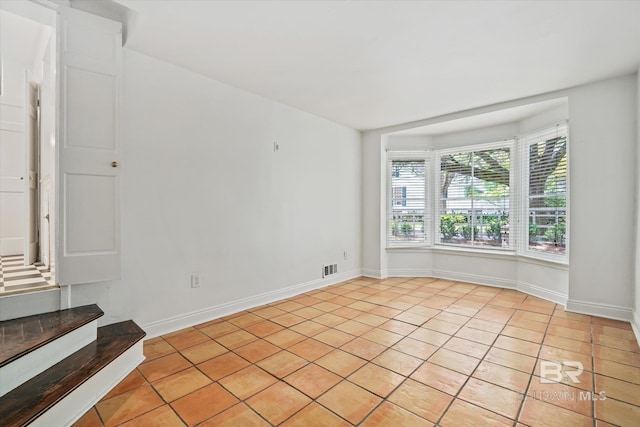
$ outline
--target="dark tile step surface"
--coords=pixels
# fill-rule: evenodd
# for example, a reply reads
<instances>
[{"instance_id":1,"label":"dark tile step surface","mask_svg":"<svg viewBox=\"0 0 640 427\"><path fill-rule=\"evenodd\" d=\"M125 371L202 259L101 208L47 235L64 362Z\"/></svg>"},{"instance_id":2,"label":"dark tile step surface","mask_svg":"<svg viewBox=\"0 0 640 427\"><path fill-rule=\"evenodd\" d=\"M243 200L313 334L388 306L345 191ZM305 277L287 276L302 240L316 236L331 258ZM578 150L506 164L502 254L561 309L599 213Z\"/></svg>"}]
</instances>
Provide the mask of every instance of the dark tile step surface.
<instances>
[{"instance_id":1,"label":"dark tile step surface","mask_svg":"<svg viewBox=\"0 0 640 427\"><path fill-rule=\"evenodd\" d=\"M0 427L21 427L30 423L110 363L144 337L146 333L132 321L126 321L98 328L97 340L79 350L57 364L0 398Z\"/></svg>"},{"instance_id":2,"label":"dark tile step surface","mask_svg":"<svg viewBox=\"0 0 640 427\"><path fill-rule=\"evenodd\" d=\"M19 358L100 317L105 313L95 304L63 310L4 321L0 322L0 367L4 366Z\"/></svg>"}]
</instances>

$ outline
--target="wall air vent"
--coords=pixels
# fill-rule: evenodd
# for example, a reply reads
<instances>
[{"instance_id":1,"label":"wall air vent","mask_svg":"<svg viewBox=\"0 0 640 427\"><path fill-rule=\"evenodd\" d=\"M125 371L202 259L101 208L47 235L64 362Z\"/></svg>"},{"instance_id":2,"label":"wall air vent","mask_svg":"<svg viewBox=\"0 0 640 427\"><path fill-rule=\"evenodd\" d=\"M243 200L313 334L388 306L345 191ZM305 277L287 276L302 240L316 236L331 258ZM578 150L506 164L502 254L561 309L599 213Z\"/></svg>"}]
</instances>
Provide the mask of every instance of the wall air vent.
<instances>
[{"instance_id":1,"label":"wall air vent","mask_svg":"<svg viewBox=\"0 0 640 427\"><path fill-rule=\"evenodd\" d=\"M336 264L331 264L327 265L323 265L322 268L322 278L324 278L328 276L334 275L338 273L338 265Z\"/></svg>"}]
</instances>

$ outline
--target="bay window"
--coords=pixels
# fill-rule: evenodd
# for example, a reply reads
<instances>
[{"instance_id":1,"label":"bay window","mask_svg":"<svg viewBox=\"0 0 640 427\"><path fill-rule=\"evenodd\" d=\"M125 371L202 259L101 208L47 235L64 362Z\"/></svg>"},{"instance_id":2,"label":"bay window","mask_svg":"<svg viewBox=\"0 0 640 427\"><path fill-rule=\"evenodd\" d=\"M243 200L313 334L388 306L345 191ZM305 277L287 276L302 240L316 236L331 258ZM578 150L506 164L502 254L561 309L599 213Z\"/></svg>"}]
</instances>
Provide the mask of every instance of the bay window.
<instances>
[{"instance_id":1,"label":"bay window","mask_svg":"<svg viewBox=\"0 0 640 427\"><path fill-rule=\"evenodd\" d=\"M519 254L562 262L566 261L568 223L567 218L568 183L567 173L568 161L567 154L568 128L565 122L537 132L521 135L501 142L418 152L388 152L387 223L387 243L389 247L406 246L454 246L478 249L510 251Z\"/></svg>"}]
</instances>

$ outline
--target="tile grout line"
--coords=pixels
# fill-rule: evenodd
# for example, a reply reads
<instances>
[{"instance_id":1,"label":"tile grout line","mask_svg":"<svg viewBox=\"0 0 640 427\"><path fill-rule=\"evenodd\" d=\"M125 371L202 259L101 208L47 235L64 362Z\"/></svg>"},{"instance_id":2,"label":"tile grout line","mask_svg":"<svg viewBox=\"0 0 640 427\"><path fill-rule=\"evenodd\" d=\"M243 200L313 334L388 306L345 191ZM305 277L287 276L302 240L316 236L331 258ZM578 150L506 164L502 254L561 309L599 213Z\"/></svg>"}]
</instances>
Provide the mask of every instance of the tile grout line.
<instances>
[{"instance_id":1,"label":"tile grout line","mask_svg":"<svg viewBox=\"0 0 640 427\"><path fill-rule=\"evenodd\" d=\"M523 410L531 383L535 375L535 370L537 366L540 359L540 355L548 332L550 324L558 304L554 304L554 309L549 317L549 320L546 324L545 330L541 341L539 347L535 360L532 371L529 376L529 380L525 389L514 423L514 427L516 426L521 415Z\"/></svg>"},{"instance_id":2,"label":"tile grout line","mask_svg":"<svg viewBox=\"0 0 640 427\"><path fill-rule=\"evenodd\" d=\"M477 370L478 366L486 359L486 356L490 350L494 345L501 335L502 331L506 328L510 321L513 317L519 310L514 308L514 311L504 325L496 335L496 338L494 339L482 358L471 373L467 377L467 378L454 397L447 408L443 413L436 424L437 425L442 421L446 414L449 410L451 406L456 399L460 399L472 405L479 406L458 397L473 375ZM487 408L481 407L481 408L498 415L503 417L505 416L494 411ZM514 420L513 424L514 426L518 423L519 410ZM483 308L490 304L488 301ZM505 387L499 386L508 390L513 391ZM468 321L475 318L474 316ZM498 293L494 298L498 296ZM523 302L527 299L525 298ZM529 377L531 380L531 375ZM535 364L534 367L535 370ZM526 394L526 388L525 391Z\"/></svg>"},{"instance_id":3,"label":"tile grout line","mask_svg":"<svg viewBox=\"0 0 640 427\"><path fill-rule=\"evenodd\" d=\"M595 345L593 325L593 319L594 318L590 317L589 327L591 354L590 353L592 366L591 372L592 380L592 393L596 394L595 393L597 389L596 386L595 363ZM593 427L597 427L596 412L596 405L594 400L592 397L591 407L591 411L593 422Z\"/></svg>"},{"instance_id":4,"label":"tile grout line","mask_svg":"<svg viewBox=\"0 0 640 427\"><path fill-rule=\"evenodd\" d=\"M276 381L275 382L251 395L243 399L238 399L238 402L224 409L218 413L204 420L198 422L198 424L203 423L225 412L239 404L243 404L258 416L268 422L263 416L258 413L250 406L246 404L247 400L266 390L276 384L283 383L312 400L296 411L291 413L287 418L280 422L283 423L292 418L309 406L315 403L341 419L345 419L329 408L316 401L318 399L344 381L346 381L355 386L360 388L382 400L379 403L370 409L356 425L362 425L371 415L377 411L384 402L388 402L388 397L394 394L397 390L410 379L435 390L442 392L442 391L422 382L412 379L411 376L419 369L427 363L435 363L430 361L433 356L455 337L460 340L464 340L488 347L469 375L461 374L466 376L465 380L442 413L437 422L441 422L451 408L454 402L458 399L460 394L469 381L477 371L480 364L486 361L486 357L492 348L499 348L494 346L499 338L503 336L516 340L535 343L539 345L532 372L527 373L529 377L522 401L519 406L513 425L516 425L523 409L528 389L529 389L535 375L535 369L541 358L541 351L545 341L549 333L549 330L559 306L554 303L553 309L546 324L542 339L540 343L514 335L502 335L505 330L510 324L518 312L526 312L543 314L542 312L534 311L527 308L521 308L529 296L527 296L518 304L517 308L490 303L502 294L509 295L501 289L491 295L491 297L478 308L472 316L462 315L467 318L464 322L459 325L455 331L449 332L442 332L442 329L432 329L424 325L442 314L450 314L460 316L461 314L457 312L453 312L444 311L452 306L462 302L482 302L477 300L472 299L474 291L482 288L477 285L470 285L474 287L466 292L458 292L452 291L449 289L457 284L469 285L464 282L446 281L448 285L442 288L429 287L428 285L440 281L435 279L425 283L411 283L417 278L407 278L402 281L395 281L389 284L382 285L379 281L370 286L366 284L356 285L349 281L334 285L337 288L334 291L340 290L340 292L331 292L331 287L321 290L315 290L309 293L304 293L294 297L239 312L219 319L215 319L209 322L215 322L210 325L225 322L234 326L237 330L228 331L214 338L203 332L195 325L187 329L191 329L199 332L207 338L206 341L190 346L183 348L179 350L162 336L160 338L170 346L174 350L170 353L156 358L156 360L171 354L178 354L187 361L190 365L186 368L157 379L156 382L173 375L177 374L193 367L212 382L204 386L190 392L174 400L175 401L212 384L218 383L220 387L233 396L236 397L232 392L219 382L221 380L251 366L255 367L263 371ZM341 349L346 345L359 338L384 347L380 352L370 358L370 360L347 351L347 353L365 362L353 371L346 375L338 375L339 381L331 387L324 391L315 398L312 397L285 380L285 378L311 365L326 369L316 363L321 358L337 350L346 351ZM421 361L412 371L406 374L398 372L386 366L381 365L373 361L389 350L394 350L411 357L417 357L401 350L397 350L392 347L408 337L419 329L423 329L438 333L443 333L449 337L446 340L437 346L435 350L425 359L418 357ZM322 343L331 349L328 352L319 357L312 360L302 357L305 361L305 364L291 372L289 372L280 378L258 365L262 361L282 352L288 352L299 357L301 356L288 350L299 343L312 340ZM489 346L484 342L462 337L456 335L464 328L468 328L489 333L493 333L468 324L473 320L479 320L491 322L491 320L481 319L476 318L479 312L488 307L494 307L497 309L511 309L513 311L507 320L502 325L502 326ZM368 365L384 369L404 377L401 382L383 397L378 394L358 385L348 378ZM240 369L230 373L222 377L217 380L213 380L204 373L198 365L214 359L228 353L235 355L243 360L247 361L248 365ZM415 324L407 321L395 319L403 314L408 313L420 315L414 312L408 311L417 307L434 308L429 306L425 306L420 303L423 302L435 296L441 296L447 298L454 298L454 300L445 307L441 308L435 308L438 313L427 318L419 324ZM181 352L207 342L213 342L225 349L225 353L220 354L202 361L197 364L189 359ZM253 362L240 355L237 351L256 342L265 342L275 346L278 350L276 352L256 360ZM338 307L328 311L320 310L323 313L313 313L313 316L298 315L294 312L308 308L312 308L316 305L328 302L340 297L349 298L355 302L349 304L335 303ZM255 339L250 342L245 343L232 349L217 341L217 339L239 331L243 331L253 336ZM291 344L286 347L281 347L281 345L276 345L267 340L266 338L284 330L289 330L301 336L301 341ZM387 300L385 301L378 300L374 303L369 303L377 307L365 311L348 307L357 302L368 302L366 297L359 297L359 299L344 296L356 292L363 290L363 288L367 288L371 292L359 292L372 298L380 294L385 293L384 297L380 297ZM328 324L320 323L313 320L344 308L350 308L362 312L362 313L355 316L347 317L335 315L344 320L339 323L334 324L327 318ZM400 312L393 314L374 314L384 318L384 322L375 326L355 319L365 314L373 314L371 312L379 308L384 308ZM386 344L382 344L364 337L364 335L377 330L400 335L401 337L390 345ZM303 307L286 309L282 314L265 317L252 311L253 310L258 311L270 307L278 308L278 305L286 304L288 302L295 302ZM269 322L281 326L283 329L273 332L263 336L259 336L246 329L263 322ZM330 331L345 333L351 337L348 341L342 342L334 344L314 338L321 334ZM366 331L358 334L348 333L337 328L339 326L350 321L356 322L370 328ZM415 327L412 331L407 333L383 328L381 326L392 320ZM592 363L594 366L591 373L593 382L592 389L592 393L595 389L595 343L592 317L590 316L591 354ZM326 329L312 332L298 332L291 328L306 322L313 322L323 326ZM272 319L281 315L292 315L300 317L302 320L288 326L273 321ZM240 327L231 321L247 314L251 314L259 318L253 322L244 324ZM149 385L153 390L172 411L183 421L179 414L174 410L170 402L167 402L159 393L151 382L139 372L145 379L145 383ZM423 288L438 291L434 293L429 293L425 296L416 297L410 296L415 292L420 293ZM318 302L308 303L298 303L295 301L306 297L310 297L319 300ZM492 382L479 379L479 380L510 391L514 391L513 390L500 384L495 384ZM468 357L477 358L463 352L459 349L446 349ZM424 417L416 413L401 406L398 406L404 410L426 420ZM407 304L404 308L399 309L397 304L394 306L390 304L395 301L398 303ZM595 424L595 403L592 403L592 418ZM514 324L513 327L530 331L536 331L531 329ZM504 416L494 411L483 406L478 406L481 408L492 413ZM447 292L457 294L458 296L440 295ZM606 344L603 346L620 351L625 351L616 347L610 347ZM395 288L399 288L403 291L398 293L390 291ZM397 294L392 298L388 297L388 293L392 293ZM566 338L576 341L573 337L564 337L560 335L559 337ZM417 340L425 344L433 345L426 341ZM445 369L450 369L436 363L434 364ZM356 289L342 287L346 285L352 286ZM313 297L321 293L325 294L321 297ZM101 416L98 411L99 420L104 423ZM148 411L143 414L140 414L133 419L148 413ZM396 301L404 297L409 297L404 300ZM418 303L414 298L422 300ZM574 329L567 326L562 326L569 329ZM337 374L332 371L327 370L333 374ZM451 396L447 392L442 393ZM209 323L205 321L202 325ZM563 349L552 346L552 348ZM515 354L522 354L516 351ZM400 286L406 284L410 286ZM174 333L180 333L179 330ZM500 349L506 351L511 351L509 350ZM154 408L150 411L157 409L158 408ZM332 294L331 298L328 294ZM463 398L462 401L467 402ZM154 361L150 360L148 363ZM568 408L560 407L564 409Z\"/></svg>"}]
</instances>

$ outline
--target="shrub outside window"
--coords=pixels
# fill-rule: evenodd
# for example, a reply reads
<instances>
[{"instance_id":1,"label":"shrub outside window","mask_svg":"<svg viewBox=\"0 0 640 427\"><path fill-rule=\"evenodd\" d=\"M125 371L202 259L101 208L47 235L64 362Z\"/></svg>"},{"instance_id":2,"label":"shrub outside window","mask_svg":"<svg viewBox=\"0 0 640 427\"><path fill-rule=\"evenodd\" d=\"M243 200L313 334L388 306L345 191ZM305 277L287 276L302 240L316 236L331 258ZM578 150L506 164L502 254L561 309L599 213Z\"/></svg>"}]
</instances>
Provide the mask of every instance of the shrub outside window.
<instances>
[{"instance_id":1,"label":"shrub outside window","mask_svg":"<svg viewBox=\"0 0 640 427\"><path fill-rule=\"evenodd\" d=\"M440 243L493 248L511 248L509 236L510 214L511 142L492 148L445 152L439 154L439 225Z\"/></svg>"},{"instance_id":2,"label":"shrub outside window","mask_svg":"<svg viewBox=\"0 0 640 427\"><path fill-rule=\"evenodd\" d=\"M554 261L565 262L567 254L568 226L568 124L564 122L535 132L521 135L510 140L489 144L477 144L458 148L430 151L388 152L387 245L392 246L429 246L433 244L478 249L510 250L518 254Z\"/></svg>"},{"instance_id":3,"label":"shrub outside window","mask_svg":"<svg viewBox=\"0 0 640 427\"><path fill-rule=\"evenodd\" d=\"M425 226L426 186L426 161L422 159L403 159L401 160L392 160L390 164L391 174L390 178L391 198L387 221L388 225L388 242L392 245L414 244L426 243L428 234Z\"/></svg>"},{"instance_id":4,"label":"shrub outside window","mask_svg":"<svg viewBox=\"0 0 640 427\"><path fill-rule=\"evenodd\" d=\"M527 247L528 251L564 256L566 251L567 207L567 125L558 125L554 128L523 136L526 179L525 187L527 191L528 241Z\"/></svg>"}]
</instances>

